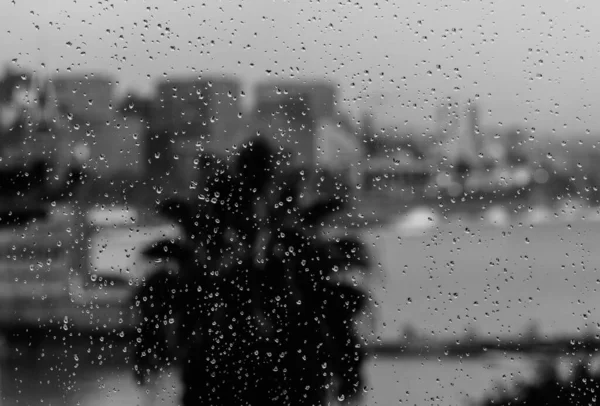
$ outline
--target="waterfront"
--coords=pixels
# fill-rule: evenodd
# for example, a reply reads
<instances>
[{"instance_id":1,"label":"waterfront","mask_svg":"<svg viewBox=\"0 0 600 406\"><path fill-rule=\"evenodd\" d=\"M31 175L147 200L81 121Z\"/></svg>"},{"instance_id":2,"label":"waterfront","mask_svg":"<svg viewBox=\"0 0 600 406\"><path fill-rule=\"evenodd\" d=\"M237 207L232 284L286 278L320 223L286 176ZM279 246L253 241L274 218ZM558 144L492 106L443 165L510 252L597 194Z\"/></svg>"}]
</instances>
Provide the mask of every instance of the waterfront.
<instances>
[{"instance_id":1,"label":"waterfront","mask_svg":"<svg viewBox=\"0 0 600 406\"><path fill-rule=\"evenodd\" d=\"M459 341L468 334L483 337L517 337L526 333L534 321L540 335L550 337L565 333L573 336L596 331L600 317L595 314L600 256L592 245L600 236L600 223L574 219L534 225L525 221L516 221L501 227L465 221L437 224L407 237L392 225L386 228L374 228L365 232L382 265L374 268L371 288L376 320L374 330L366 322L362 331L370 342L399 339L404 328L410 324L426 343L441 340ZM69 338L68 332L55 337L49 331L39 353L25 351L26 342L11 350L11 356L2 369L2 387L3 405L34 404L69 405L152 404L176 404L179 387L176 371L165 372L160 380L146 393L137 388L131 374L128 343L117 334L114 339L97 337ZM368 366L369 386L365 401L370 405L409 404L458 404L480 395L498 379L507 381L531 369L525 354L508 353L475 358L441 357L431 356L371 359ZM117 256L108 246L104 255ZM113 250L128 248L114 245Z\"/></svg>"},{"instance_id":2,"label":"waterfront","mask_svg":"<svg viewBox=\"0 0 600 406\"><path fill-rule=\"evenodd\" d=\"M20 356L13 353L11 359L5 362L2 369L2 406L45 404L53 406L150 405L177 405L181 388L176 370L165 371L154 384L143 389L137 386L134 381L124 342L103 342L98 338L91 341L83 339L76 343L48 342L40 354L28 354L20 350ZM513 378L529 376L530 369L527 361L514 354L491 354L483 358L470 359L446 358L442 359L410 358L399 358L371 359L366 367L369 381L365 398L361 404L380 405L462 404L469 399L473 400L482 395L486 388L491 388L495 381L510 382Z\"/></svg>"}]
</instances>

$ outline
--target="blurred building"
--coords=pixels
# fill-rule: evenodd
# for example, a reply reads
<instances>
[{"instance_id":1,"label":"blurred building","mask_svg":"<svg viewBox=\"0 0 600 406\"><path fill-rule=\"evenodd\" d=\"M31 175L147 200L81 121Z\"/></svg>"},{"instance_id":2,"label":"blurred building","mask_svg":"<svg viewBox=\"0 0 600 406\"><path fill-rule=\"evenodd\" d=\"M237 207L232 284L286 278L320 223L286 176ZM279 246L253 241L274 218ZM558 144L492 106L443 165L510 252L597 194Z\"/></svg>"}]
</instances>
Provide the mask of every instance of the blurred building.
<instances>
[{"instance_id":1,"label":"blurred building","mask_svg":"<svg viewBox=\"0 0 600 406\"><path fill-rule=\"evenodd\" d=\"M255 103L259 105L266 103L282 101L290 97L295 98L301 97L307 106L311 116L317 119L325 117L333 117L336 112L337 85L329 81L323 80L281 80L259 83L255 89Z\"/></svg>"},{"instance_id":2,"label":"blurred building","mask_svg":"<svg viewBox=\"0 0 600 406\"><path fill-rule=\"evenodd\" d=\"M71 73L58 75L52 78L59 110L69 120L72 142L85 144L89 152L88 164L89 168L99 175L112 176L120 172L139 173L143 170L142 147L140 143L140 138L144 126L137 120L128 120L116 111L116 84L110 76L94 74Z\"/></svg>"},{"instance_id":3,"label":"blurred building","mask_svg":"<svg viewBox=\"0 0 600 406\"><path fill-rule=\"evenodd\" d=\"M302 96L289 96L284 99L274 100L263 100L256 104L254 118L253 129L271 142L275 150L281 155L278 161L311 168L315 166L316 157L315 133L317 124L316 120L311 114L307 103Z\"/></svg>"},{"instance_id":4,"label":"blurred building","mask_svg":"<svg viewBox=\"0 0 600 406\"><path fill-rule=\"evenodd\" d=\"M0 79L0 103L4 105L12 103L16 90L21 89L27 89L31 81L31 74L26 71L15 70L10 67L8 67Z\"/></svg>"},{"instance_id":5,"label":"blurred building","mask_svg":"<svg viewBox=\"0 0 600 406\"><path fill-rule=\"evenodd\" d=\"M435 113L436 132L435 137L437 142L445 143L449 140L455 137L457 132L460 127L460 106L454 99L447 97L445 101L436 108Z\"/></svg>"},{"instance_id":6,"label":"blurred building","mask_svg":"<svg viewBox=\"0 0 600 406\"><path fill-rule=\"evenodd\" d=\"M214 78L192 79L169 79L159 84L158 89L159 104L157 108L156 117L171 131L179 137L187 138L192 137L203 141L205 150L217 153L222 153L233 144L233 140L239 124L239 115L241 111L240 100L241 88L238 80L216 77Z\"/></svg>"},{"instance_id":7,"label":"blurred building","mask_svg":"<svg viewBox=\"0 0 600 406\"><path fill-rule=\"evenodd\" d=\"M366 146L366 153L371 154L376 147L375 139L377 135L377 131L375 127L375 121L372 113L366 110L361 112L360 119L360 133Z\"/></svg>"},{"instance_id":8,"label":"blurred building","mask_svg":"<svg viewBox=\"0 0 600 406\"><path fill-rule=\"evenodd\" d=\"M413 155L401 150L387 156L379 156L369 159L365 165L364 175L365 189L373 192L380 193L384 195L392 195L403 199L403 201L409 201L423 198L425 193L426 188L432 176L433 169L427 162L417 159Z\"/></svg>"},{"instance_id":9,"label":"blurred building","mask_svg":"<svg viewBox=\"0 0 600 406\"><path fill-rule=\"evenodd\" d=\"M438 112L439 130L443 133L439 136L440 142L436 159L442 167L448 166L462 173L472 168L479 167L480 163L479 155L483 146L483 140L479 130L479 123L478 110L475 103L469 100L466 104L463 114L459 114L456 103L449 104L447 112L448 116L444 115L442 109Z\"/></svg>"},{"instance_id":10,"label":"blurred building","mask_svg":"<svg viewBox=\"0 0 600 406\"><path fill-rule=\"evenodd\" d=\"M427 144L420 139L423 137L418 137L416 132L411 130L399 131L397 127L384 127L377 132L364 139L364 143L368 154L372 157L388 157L402 151L408 155L416 159L424 159L427 151Z\"/></svg>"},{"instance_id":11,"label":"blurred building","mask_svg":"<svg viewBox=\"0 0 600 406\"><path fill-rule=\"evenodd\" d=\"M395 196L410 200L422 195L421 191L429 181L430 170L428 156L427 156L432 139L425 139L422 134L414 130L392 125L389 122L375 131L375 122L368 114L364 114L362 122L368 124L371 131L364 131L362 142L368 155L362 168L364 185L364 190Z\"/></svg>"},{"instance_id":12,"label":"blurred building","mask_svg":"<svg viewBox=\"0 0 600 406\"><path fill-rule=\"evenodd\" d=\"M114 102L115 84L111 77L103 75L78 73L55 75L52 80L56 93L61 111L69 112L77 119L84 122L95 123L105 123L111 120L114 114L112 109Z\"/></svg>"},{"instance_id":13,"label":"blurred building","mask_svg":"<svg viewBox=\"0 0 600 406\"><path fill-rule=\"evenodd\" d=\"M28 92L31 82L31 76L26 72L18 72L8 68L0 80L0 148L10 143L17 142L21 135L20 129L17 123L24 118L25 113L23 104L17 101L23 96L18 93Z\"/></svg>"},{"instance_id":14,"label":"blurred building","mask_svg":"<svg viewBox=\"0 0 600 406\"><path fill-rule=\"evenodd\" d=\"M357 131L340 122L336 122L333 118L322 118L317 121L316 132L316 164L319 169L324 169L333 175L333 187L342 190L344 194L351 194L356 188L362 186L362 180L363 172L361 168L364 158L364 147L358 137Z\"/></svg>"},{"instance_id":15,"label":"blurred building","mask_svg":"<svg viewBox=\"0 0 600 406\"><path fill-rule=\"evenodd\" d=\"M197 159L203 153L219 155L226 155L228 150L233 144L242 122L240 118L241 109L240 100L241 88L236 80L218 77L213 78L193 79L180 78L166 80L158 85L158 97L156 101L146 144L146 155L150 174L156 180L165 178L165 174L174 175L169 183L169 187L173 186L182 191L188 191L192 182L197 182L199 177Z\"/></svg>"},{"instance_id":16,"label":"blurred building","mask_svg":"<svg viewBox=\"0 0 600 406\"><path fill-rule=\"evenodd\" d=\"M47 161L55 169L60 166L66 169L70 162L70 158L68 149L71 142L71 135L66 120L61 115L56 104L56 93L51 83L45 79L23 73L19 80L9 82L11 86L3 91L8 97L0 106L2 121L0 128L2 135L2 144L3 166L23 169L33 162L38 161ZM60 175L63 171L58 170L54 173Z\"/></svg>"},{"instance_id":17,"label":"blurred building","mask_svg":"<svg viewBox=\"0 0 600 406\"><path fill-rule=\"evenodd\" d=\"M332 119L336 113L336 106L337 86L328 81L318 81L281 80L259 83L255 89L255 129L266 135L274 145L290 158L292 164L315 168L317 161L317 149L316 134L320 121Z\"/></svg>"},{"instance_id":18,"label":"blurred building","mask_svg":"<svg viewBox=\"0 0 600 406\"><path fill-rule=\"evenodd\" d=\"M483 135L480 130L479 110L477 104L469 100L466 107L466 121L468 137L471 141L472 145L472 153L476 155L475 159L477 162L477 157L481 152L483 148L484 144L484 140Z\"/></svg>"}]
</instances>

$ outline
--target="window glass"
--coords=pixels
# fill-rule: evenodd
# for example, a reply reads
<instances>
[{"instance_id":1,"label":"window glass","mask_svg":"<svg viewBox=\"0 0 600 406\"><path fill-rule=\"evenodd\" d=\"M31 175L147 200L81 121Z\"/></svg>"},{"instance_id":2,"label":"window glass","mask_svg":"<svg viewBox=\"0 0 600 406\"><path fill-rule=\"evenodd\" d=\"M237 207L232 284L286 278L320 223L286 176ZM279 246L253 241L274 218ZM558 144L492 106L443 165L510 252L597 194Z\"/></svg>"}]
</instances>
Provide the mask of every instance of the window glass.
<instances>
[{"instance_id":1,"label":"window glass","mask_svg":"<svg viewBox=\"0 0 600 406\"><path fill-rule=\"evenodd\" d=\"M595 404L599 381L596 354L600 323L596 305L600 262L595 246L600 233L598 117L594 88L599 79L596 24L600 3L579 0L366 2L272 1L233 2L161 1L12 1L3 3L0 20L3 43L0 55L0 405L45 404L55 405L156 404L190 405Z\"/></svg>"}]
</instances>

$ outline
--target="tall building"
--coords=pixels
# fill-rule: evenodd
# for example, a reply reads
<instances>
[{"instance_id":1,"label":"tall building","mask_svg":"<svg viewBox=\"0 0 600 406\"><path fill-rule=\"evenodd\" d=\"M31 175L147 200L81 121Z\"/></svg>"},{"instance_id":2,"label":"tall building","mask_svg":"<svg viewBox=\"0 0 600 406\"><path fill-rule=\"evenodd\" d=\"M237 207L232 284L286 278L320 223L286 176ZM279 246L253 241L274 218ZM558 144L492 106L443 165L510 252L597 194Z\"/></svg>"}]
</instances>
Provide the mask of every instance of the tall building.
<instances>
[{"instance_id":1,"label":"tall building","mask_svg":"<svg viewBox=\"0 0 600 406\"><path fill-rule=\"evenodd\" d=\"M329 81L321 80L308 80L304 81L296 80L281 80L259 83L255 89L255 99L257 105L270 102L276 102L290 98L296 98L301 97L306 104L310 115L316 119L333 117L336 111L337 85Z\"/></svg>"},{"instance_id":2,"label":"tall building","mask_svg":"<svg viewBox=\"0 0 600 406\"><path fill-rule=\"evenodd\" d=\"M33 170L40 165L46 165L53 170L53 176L45 176L42 171L40 181L50 185L54 180L63 181L68 174L73 160L71 136L66 118L63 118L58 110L55 92L51 82L36 75L28 77L26 81L27 85L19 86L12 91L11 102L0 108L14 111L12 122L8 126L1 129L0 155L3 159L3 170L8 170L1 175L10 175L10 171Z\"/></svg>"},{"instance_id":3,"label":"tall building","mask_svg":"<svg viewBox=\"0 0 600 406\"><path fill-rule=\"evenodd\" d=\"M241 89L237 80L223 78L205 78L203 79L170 79L159 84L158 89L159 103L157 107L157 118L172 131L181 137L203 137L203 147L216 153L221 153L231 146L239 124L239 114L241 110L240 100Z\"/></svg>"},{"instance_id":4,"label":"tall building","mask_svg":"<svg viewBox=\"0 0 600 406\"><path fill-rule=\"evenodd\" d=\"M150 171L155 178L161 178L168 172L175 175L170 182L181 190L189 190L190 183L198 181L200 175L195 160L203 153L225 155L235 141L235 137L241 124L240 114L241 110L240 98L241 88L237 81L220 77L216 78L189 79L183 78L166 80L158 85L158 97L147 143L147 158L150 163Z\"/></svg>"},{"instance_id":5,"label":"tall building","mask_svg":"<svg viewBox=\"0 0 600 406\"><path fill-rule=\"evenodd\" d=\"M435 119L438 133L437 137L439 141L446 141L454 136L460 125L459 104L449 97L435 109Z\"/></svg>"},{"instance_id":6,"label":"tall building","mask_svg":"<svg viewBox=\"0 0 600 406\"><path fill-rule=\"evenodd\" d=\"M315 140L315 131L316 121L311 115L308 105L302 96L297 95L281 100L264 100L256 105L254 129L269 141L282 155L283 160L295 165L311 167L315 164L316 149Z\"/></svg>"},{"instance_id":7,"label":"tall building","mask_svg":"<svg viewBox=\"0 0 600 406\"><path fill-rule=\"evenodd\" d=\"M115 103L115 91L116 85L110 76L94 74L74 73L57 75L52 78L52 79L59 105L61 111L70 113L76 121L82 121L83 123L105 123L113 117L113 110L112 108Z\"/></svg>"},{"instance_id":8,"label":"tall building","mask_svg":"<svg viewBox=\"0 0 600 406\"><path fill-rule=\"evenodd\" d=\"M469 100L466 107L466 130L468 135L472 142L473 153L477 155L482 151L484 142L482 133L480 132L479 121L479 113L477 105L473 101Z\"/></svg>"},{"instance_id":9,"label":"tall building","mask_svg":"<svg viewBox=\"0 0 600 406\"><path fill-rule=\"evenodd\" d=\"M433 135L433 146L429 149L428 158L433 165L445 168L458 158L458 154L457 141L460 137L460 121L459 106L457 102L450 97L446 97L436 108L434 113L435 115L436 131Z\"/></svg>"},{"instance_id":10,"label":"tall building","mask_svg":"<svg viewBox=\"0 0 600 406\"><path fill-rule=\"evenodd\" d=\"M86 145L90 153L88 167L96 173L108 176L121 172L130 174L139 173L143 170L143 157L141 153L140 137L144 126L137 120L128 120L117 113L117 101L116 83L111 76L101 74L73 72L66 74L62 74L52 77L52 83L55 90L58 107L63 117L69 117L71 138L73 143L80 143Z\"/></svg>"},{"instance_id":11,"label":"tall building","mask_svg":"<svg viewBox=\"0 0 600 406\"><path fill-rule=\"evenodd\" d=\"M15 92L18 89L27 89L31 81L31 74L26 71L18 71L9 66L6 68L4 73L0 79L0 104L4 105L12 103Z\"/></svg>"},{"instance_id":12,"label":"tall building","mask_svg":"<svg viewBox=\"0 0 600 406\"><path fill-rule=\"evenodd\" d=\"M356 188L362 186L362 177L361 162L364 156L364 152L365 148L363 142L348 128L340 125L332 118L327 119L320 119L316 128L317 160L318 167L327 170L333 177L334 182L324 182L322 191L326 193L337 193L341 196L349 197L356 192Z\"/></svg>"},{"instance_id":13,"label":"tall building","mask_svg":"<svg viewBox=\"0 0 600 406\"><path fill-rule=\"evenodd\" d=\"M479 130L479 119L477 106L469 100L466 105L464 113L459 115L456 109L457 105L452 103L447 111L448 117L442 108L438 110L438 121L440 124L440 128L447 128L442 133L440 140L441 144L439 151L442 158L441 165L466 165L470 167L478 166L481 162L479 155L483 148L483 137Z\"/></svg>"},{"instance_id":14,"label":"tall building","mask_svg":"<svg viewBox=\"0 0 600 406\"><path fill-rule=\"evenodd\" d=\"M284 151L294 164L310 167L316 166L317 141L316 137L317 123L324 119L331 119L335 117L337 92L336 85L326 81L300 81L283 80L260 83L255 87L255 112L256 130L264 133L275 146Z\"/></svg>"}]
</instances>

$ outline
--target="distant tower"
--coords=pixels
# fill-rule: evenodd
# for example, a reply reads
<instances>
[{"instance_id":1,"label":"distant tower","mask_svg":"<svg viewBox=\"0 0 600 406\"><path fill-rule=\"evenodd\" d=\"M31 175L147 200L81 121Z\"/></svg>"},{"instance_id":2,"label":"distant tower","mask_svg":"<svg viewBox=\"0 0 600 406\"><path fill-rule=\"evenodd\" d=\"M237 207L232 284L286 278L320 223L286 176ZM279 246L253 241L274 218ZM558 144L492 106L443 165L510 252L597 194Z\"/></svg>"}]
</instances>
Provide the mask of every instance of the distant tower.
<instances>
[{"instance_id":1,"label":"distant tower","mask_svg":"<svg viewBox=\"0 0 600 406\"><path fill-rule=\"evenodd\" d=\"M361 127L362 137L365 142L367 146L372 146L374 143L374 138L376 133L375 130L375 124L371 114L370 110L364 110L361 115Z\"/></svg>"},{"instance_id":2,"label":"distant tower","mask_svg":"<svg viewBox=\"0 0 600 406\"><path fill-rule=\"evenodd\" d=\"M481 161L479 158L479 154L483 151L483 140L480 132L479 131L479 112L476 104L469 99L467 103L465 114L466 124L464 133L463 148L466 149L464 154L465 158L469 160L474 167L477 167Z\"/></svg>"},{"instance_id":3,"label":"distant tower","mask_svg":"<svg viewBox=\"0 0 600 406\"><path fill-rule=\"evenodd\" d=\"M458 111L458 104L450 97L448 97L436 108L435 115L437 130L436 138L439 144L436 148L437 152L436 154L440 164L445 165L452 163L459 157L460 153L458 143L460 136L458 132L460 125L460 119Z\"/></svg>"},{"instance_id":4,"label":"distant tower","mask_svg":"<svg viewBox=\"0 0 600 406\"><path fill-rule=\"evenodd\" d=\"M169 185L178 189L180 193L193 194L198 192L190 188L193 182L203 182L204 176L209 172L201 172L197 164L197 159L205 153L210 155L215 154L222 157L227 156L228 150L235 142L235 138L243 122L240 120L241 106L241 85L234 79L219 77L205 77L201 78L187 77L176 77L161 82L158 86L158 102L154 109L153 116L150 121L150 134L146 141L146 153L149 164L147 169L150 176L167 181ZM167 180L166 173L173 173L172 177Z\"/></svg>"},{"instance_id":5,"label":"distant tower","mask_svg":"<svg viewBox=\"0 0 600 406\"><path fill-rule=\"evenodd\" d=\"M453 137L459 125L459 117L457 109L458 105L454 100L449 97L436 108L435 117L439 137L443 140L447 140Z\"/></svg>"},{"instance_id":6,"label":"distant tower","mask_svg":"<svg viewBox=\"0 0 600 406\"><path fill-rule=\"evenodd\" d=\"M482 135L479 130L479 123L478 108L476 104L469 99L467 103L466 111L467 125L468 136L472 139L473 145L474 150L472 151L476 156L482 151L483 147L483 140Z\"/></svg>"},{"instance_id":7,"label":"distant tower","mask_svg":"<svg viewBox=\"0 0 600 406\"><path fill-rule=\"evenodd\" d=\"M62 180L68 175L70 166L74 163L72 136L66 118L62 116L58 106L57 92L53 81L45 75L33 74L25 98L26 119L30 122L24 142L26 146L24 148L30 149L30 155L46 161L52 166L57 177Z\"/></svg>"},{"instance_id":8,"label":"distant tower","mask_svg":"<svg viewBox=\"0 0 600 406\"><path fill-rule=\"evenodd\" d=\"M30 120L38 126L38 130L43 131L49 131L53 122L59 119L60 111L59 113L56 90L52 81L47 78L40 75L33 75L27 94L28 98L28 104L27 108L30 116Z\"/></svg>"}]
</instances>

